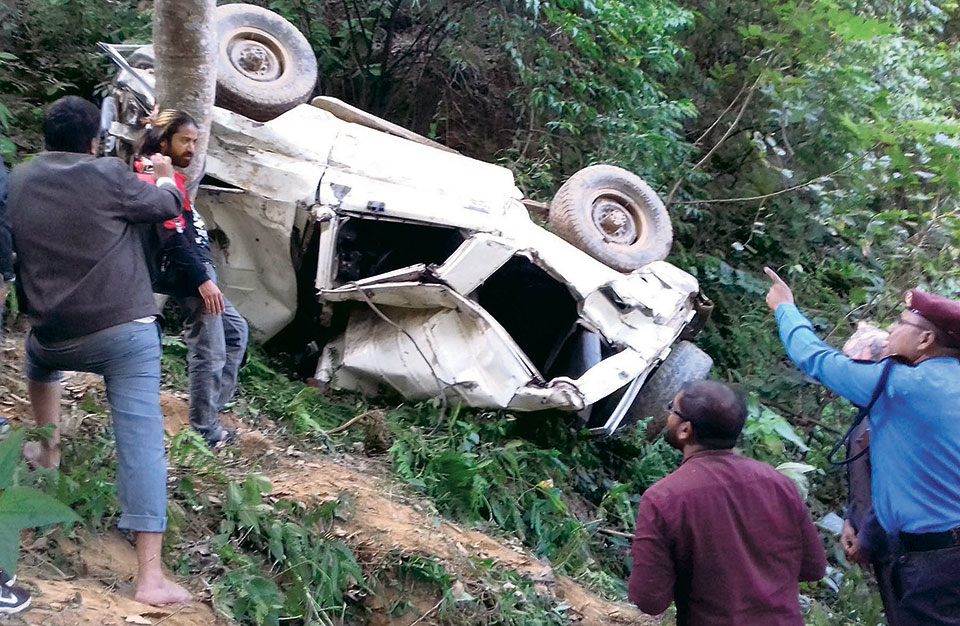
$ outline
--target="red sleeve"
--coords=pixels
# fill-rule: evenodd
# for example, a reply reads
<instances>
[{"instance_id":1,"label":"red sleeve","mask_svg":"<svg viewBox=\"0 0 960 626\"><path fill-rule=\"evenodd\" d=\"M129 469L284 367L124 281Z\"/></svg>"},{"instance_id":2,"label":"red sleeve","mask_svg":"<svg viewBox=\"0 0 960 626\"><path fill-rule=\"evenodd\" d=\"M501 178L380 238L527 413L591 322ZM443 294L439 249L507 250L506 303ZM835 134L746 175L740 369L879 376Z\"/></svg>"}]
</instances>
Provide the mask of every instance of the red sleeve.
<instances>
[{"instance_id":1,"label":"red sleeve","mask_svg":"<svg viewBox=\"0 0 960 626\"><path fill-rule=\"evenodd\" d=\"M796 500L796 506L798 510L797 517L801 535L801 541L803 548L801 564L798 581L819 581L824 577L827 563L825 551L818 532L810 517L810 515L804 502L797 493Z\"/></svg>"},{"instance_id":2,"label":"red sleeve","mask_svg":"<svg viewBox=\"0 0 960 626\"><path fill-rule=\"evenodd\" d=\"M104 167L114 168L117 191L119 217L130 223L161 223L182 214L183 196L179 190L170 189L165 186L161 188L156 186L151 175L149 183L141 178L145 175L131 172L123 161L115 157L106 157Z\"/></svg>"},{"instance_id":3,"label":"red sleeve","mask_svg":"<svg viewBox=\"0 0 960 626\"><path fill-rule=\"evenodd\" d=\"M163 223L164 228L170 230L174 230L179 233L183 233L185 229L185 222L182 214L171 220L168 220Z\"/></svg>"},{"instance_id":4,"label":"red sleeve","mask_svg":"<svg viewBox=\"0 0 960 626\"><path fill-rule=\"evenodd\" d=\"M676 580L676 573L667 532L667 525L663 519L652 497L645 495L640 503L632 549L633 564L629 579L628 598L646 614L657 615L665 611L674 600L673 593Z\"/></svg>"},{"instance_id":5,"label":"red sleeve","mask_svg":"<svg viewBox=\"0 0 960 626\"><path fill-rule=\"evenodd\" d=\"M184 218L182 213L175 218L163 222L164 228L182 233L185 227ZM136 163L138 171L137 176L139 179L154 185L157 184L152 174L148 174L139 172L140 161ZM184 203L188 202L184 194Z\"/></svg>"}]
</instances>

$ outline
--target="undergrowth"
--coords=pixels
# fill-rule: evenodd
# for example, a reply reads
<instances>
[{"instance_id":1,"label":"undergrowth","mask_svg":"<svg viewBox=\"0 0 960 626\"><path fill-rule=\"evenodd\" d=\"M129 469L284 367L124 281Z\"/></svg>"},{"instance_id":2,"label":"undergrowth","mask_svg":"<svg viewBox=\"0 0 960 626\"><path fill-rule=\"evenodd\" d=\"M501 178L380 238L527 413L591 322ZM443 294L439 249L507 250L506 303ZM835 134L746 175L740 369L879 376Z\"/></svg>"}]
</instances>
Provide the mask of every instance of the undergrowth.
<instances>
[{"instance_id":1,"label":"undergrowth","mask_svg":"<svg viewBox=\"0 0 960 626\"><path fill-rule=\"evenodd\" d=\"M644 439L642 426L600 442L585 432L578 432L564 414L514 415L508 413L450 408L445 412L435 400L384 410L384 418L392 440L387 456L393 471L414 492L426 497L442 515L489 532L517 538L537 556L548 559L556 573L572 576L592 590L611 599L625 600L629 565L629 539L620 535L634 530L637 505L644 490L679 466L680 454L661 439L651 443ZM824 447L832 443L833 432L849 417L845 404L825 401L819 416L821 426L798 430L780 412L752 398L740 452L779 467L805 495L812 489L837 496L837 500L809 498L815 519L831 510L842 495L840 476L828 468ZM245 409L251 415L269 415L295 439L309 438L334 449L362 449L364 439L361 424L332 436L325 432L370 409L369 401L350 394L329 397L306 385L290 381L261 358L254 358L244 377ZM819 584L806 586L808 622L817 625L822 614L842 625L873 624L875 592L851 569L837 571L838 592ZM462 604L445 600L443 606L457 608Z\"/></svg>"},{"instance_id":2,"label":"undergrowth","mask_svg":"<svg viewBox=\"0 0 960 626\"><path fill-rule=\"evenodd\" d=\"M243 624L363 624L374 610L397 615L426 615L439 624L568 624L572 617L568 606L546 593L542 585L488 560L472 559L469 573L460 579L435 557L396 552L372 555L357 553L334 529L353 515L349 501L332 500L313 507L273 495L269 478L241 466L229 455L214 453L197 434L186 428L169 439L171 488L165 559L179 576L208 579L216 611ZM567 575L609 599L625 600L625 580L629 574L629 535L642 491L677 467L680 454L661 441L646 442L642 427L602 442L572 428L563 415L518 416L496 412L452 409L445 412L433 401L383 411L391 442L383 459L412 494L420 494L440 515L520 543L550 563L554 575ZM272 420L283 443L321 450L363 449L363 422L332 436L326 431L371 408L368 401L352 394L330 396L288 379L256 354L242 376L242 396L235 410L253 424ZM44 470L25 474L24 483L40 487L74 509L92 532L104 532L118 519L115 446L103 391L88 390L78 404L81 436L65 438L63 473ZM790 461L808 468L793 478L821 493L837 488L838 477L825 470L820 430L798 431L773 410L753 400L741 451L776 465ZM841 566L830 574L837 587L818 583L802 589L809 600L805 615L810 626L878 624L881 616L877 597L867 577L841 560L835 539L828 537L828 547ZM845 420L847 407L830 402L819 415L825 426ZM166 341L164 367L177 366L181 345ZM816 515L829 510L830 503L809 498ZM69 570L69 560L52 550L49 559ZM73 536L71 529L45 532Z\"/></svg>"}]
</instances>

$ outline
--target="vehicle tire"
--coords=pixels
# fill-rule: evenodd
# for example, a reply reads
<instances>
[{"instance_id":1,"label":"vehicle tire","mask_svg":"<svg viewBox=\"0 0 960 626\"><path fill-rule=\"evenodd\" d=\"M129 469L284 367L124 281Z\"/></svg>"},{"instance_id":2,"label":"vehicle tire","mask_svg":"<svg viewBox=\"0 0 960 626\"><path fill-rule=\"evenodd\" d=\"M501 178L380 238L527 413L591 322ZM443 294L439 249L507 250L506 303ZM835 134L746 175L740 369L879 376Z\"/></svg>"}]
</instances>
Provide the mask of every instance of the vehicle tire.
<instances>
[{"instance_id":1,"label":"vehicle tire","mask_svg":"<svg viewBox=\"0 0 960 626\"><path fill-rule=\"evenodd\" d=\"M217 105L259 121L267 121L306 101L314 91L318 73L316 57L307 40L296 27L276 13L251 4L228 4L217 7L217 25L219 40L217 72Z\"/></svg>"},{"instance_id":2,"label":"vehicle tire","mask_svg":"<svg viewBox=\"0 0 960 626\"><path fill-rule=\"evenodd\" d=\"M549 217L549 223L556 234L600 261L620 271L629 272L655 261L662 260L668 255L672 244L672 228L668 212L654 191L640 178L624 169L608 165L595 165L580 170L562 185L551 203Z\"/></svg>"},{"instance_id":3,"label":"vehicle tire","mask_svg":"<svg viewBox=\"0 0 960 626\"><path fill-rule=\"evenodd\" d=\"M706 378L713 364L713 359L691 342L681 341L675 345L670 353L644 384L621 423L621 428L626 428L648 417L653 417L646 427L645 436L650 442L657 437L665 425L669 414L667 406L685 383Z\"/></svg>"}]
</instances>

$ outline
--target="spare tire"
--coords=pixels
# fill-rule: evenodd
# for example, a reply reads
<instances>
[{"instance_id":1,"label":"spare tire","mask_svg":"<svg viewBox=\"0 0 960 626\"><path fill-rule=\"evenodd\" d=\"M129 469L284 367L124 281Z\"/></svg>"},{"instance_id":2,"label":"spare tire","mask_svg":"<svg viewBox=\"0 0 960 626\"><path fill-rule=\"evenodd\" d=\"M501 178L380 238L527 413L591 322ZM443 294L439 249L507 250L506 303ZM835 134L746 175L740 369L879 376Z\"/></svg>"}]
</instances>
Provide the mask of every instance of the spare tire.
<instances>
[{"instance_id":1,"label":"spare tire","mask_svg":"<svg viewBox=\"0 0 960 626\"><path fill-rule=\"evenodd\" d=\"M640 178L624 169L608 165L594 165L576 172L559 190L550 205L549 223L556 234L600 261L620 271L629 272L655 261L662 260L669 254L672 243L672 228L668 212L654 191Z\"/></svg>"},{"instance_id":2,"label":"spare tire","mask_svg":"<svg viewBox=\"0 0 960 626\"><path fill-rule=\"evenodd\" d=\"M316 57L308 41L295 26L274 12L249 4L228 4L217 7L216 15L219 44L216 97L218 105L259 121L267 121L308 100L315 88L318 74Z\"/></svg>"},{"instance_id":3,"label":"spare tire","mask_svg":"<svg viewBox=\"0 0 960 626\"><path fill-rule=\"evenodd\" d=\"M635 424L642 419L652 417L646 428L645 435L647 439L652 441L661 431L665 425L669 414L668 404L688 381L705 379L713 365L713 359L706 353L690 342L682 341L674 346L670 353L643 385L621 424L621 428Z\"/></svg>"}]
</instances>

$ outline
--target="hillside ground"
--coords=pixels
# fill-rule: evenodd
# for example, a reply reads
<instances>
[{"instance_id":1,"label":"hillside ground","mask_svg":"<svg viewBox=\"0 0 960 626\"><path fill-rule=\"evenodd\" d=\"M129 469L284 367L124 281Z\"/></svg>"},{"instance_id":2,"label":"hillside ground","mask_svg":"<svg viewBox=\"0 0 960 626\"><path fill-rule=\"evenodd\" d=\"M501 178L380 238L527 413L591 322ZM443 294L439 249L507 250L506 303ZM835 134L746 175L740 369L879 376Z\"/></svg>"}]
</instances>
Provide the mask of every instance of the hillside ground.
<instances>
[{"instance_id":1,"label":"hillside ground","mask_svg":"<svg viewBox=\"0 0 960 626\"><path fill-rule=\"evenodd\" d=\"M24 532L19 569L20 583L33 593L33 608L5 621L12 626L124 626L128 625L205 626L216 623L277 623L282 616L294 623L403 625L449 624L540 623L605 625L662 623L559 572L547 558L538 558L517 539L485 533L441 515L434 504L392 477L388 458L353 443L355 454L341 450L326 437L298 438L264 411L253 416L242 398L228 420L241 434L238 444L210 455L189 431L183 374L176 349L168 364L162 403L170 450L170 524L165 554L165 563L198 600L189 606L161 610L131 600L136 561L130 537L114 529L113 453L102 380L97 376L68 372L63 382L64 474L21 471L21 482L34 482L55 493L71 489L74 507L87 521L69 530L50 528ZM21 367L23 332L13 332L3 342L0 375L0 412L17 425L32 426ZM353 428L372 428L362 424L383 419L374 412Z\"/></svg>"}]
</instances>

